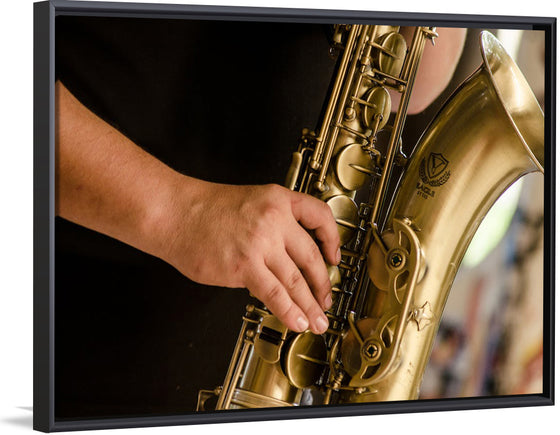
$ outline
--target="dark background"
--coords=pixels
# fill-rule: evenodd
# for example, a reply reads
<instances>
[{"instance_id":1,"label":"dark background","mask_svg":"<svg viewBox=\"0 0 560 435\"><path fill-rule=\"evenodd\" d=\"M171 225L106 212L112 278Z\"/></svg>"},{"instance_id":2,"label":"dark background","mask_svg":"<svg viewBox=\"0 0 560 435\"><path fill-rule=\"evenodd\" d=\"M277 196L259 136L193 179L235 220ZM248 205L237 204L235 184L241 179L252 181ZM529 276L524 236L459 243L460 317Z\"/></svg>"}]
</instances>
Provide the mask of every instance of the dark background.
<instances>
[{"instance_id":1,"label":"dark background","mask_svg":"<svg viewBox=\"0 0 560 435\"><path fill-rule=\"evenodd\" d=\"M56 75L78 99L140 146L180 172L206 180L235 184L282 183L302 128L316 126L335 63L328 53L327 26L295 24L108 18L60 16L56 18ZM193 282L162 261L103 235L57 217L55 231L55 416L56 420L87 418L183 414L195 411L198 389L212 389L222 383L249 297L247 291L207 287ZM469 47L448 90L424 113L410 118L403 135L405 152L409 153L419 133L454 87L480 63L476 41L477 30L469 32Z\"/></svg>"},{"instance_id":2,"label":"dark background","mask_svg":"<svg viewBox=\"0 0 560 435\"><path fill-rule=\"evenodd\" d=\"M283 183L292 151L296 149L302 127L315 127L335 62L328 54L327 29L321 26L173 20L67 17L56 18L56 75L79 100L150 153L182 173L207 180L237 184ZM55 232L56 319L55 330L55 415L57 420L96 417L185 413L195 411L198 389L213 389L223 381L248 299L248 291L207 287L192 282L164 262L110 238L57 217Z\"/></svg>"}]
</instances>

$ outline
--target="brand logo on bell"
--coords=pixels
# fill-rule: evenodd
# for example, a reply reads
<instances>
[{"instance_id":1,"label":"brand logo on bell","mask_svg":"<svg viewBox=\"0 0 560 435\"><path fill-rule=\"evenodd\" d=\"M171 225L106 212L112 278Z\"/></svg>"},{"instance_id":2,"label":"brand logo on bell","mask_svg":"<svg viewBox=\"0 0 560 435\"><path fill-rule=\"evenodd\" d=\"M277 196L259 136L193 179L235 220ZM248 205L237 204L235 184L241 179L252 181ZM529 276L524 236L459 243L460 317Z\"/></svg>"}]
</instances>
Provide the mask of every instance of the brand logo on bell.
<instances>
[{"instance_id":1,"label":"brand logo on bell","mask_svg":"<svg viewBox=\"0 0 560 435\"><path fill-rule=\"evenodd\" d=\"M421 180L417 184L417 194L425 198L431 197L435 197L435 191L431 188L441 186L447 182L451 174L451 171L447 169L449 165L449 161L440 153L432 152L427 158L423 158L419 167L419 175Z\"/></svg>"}]
</instances>

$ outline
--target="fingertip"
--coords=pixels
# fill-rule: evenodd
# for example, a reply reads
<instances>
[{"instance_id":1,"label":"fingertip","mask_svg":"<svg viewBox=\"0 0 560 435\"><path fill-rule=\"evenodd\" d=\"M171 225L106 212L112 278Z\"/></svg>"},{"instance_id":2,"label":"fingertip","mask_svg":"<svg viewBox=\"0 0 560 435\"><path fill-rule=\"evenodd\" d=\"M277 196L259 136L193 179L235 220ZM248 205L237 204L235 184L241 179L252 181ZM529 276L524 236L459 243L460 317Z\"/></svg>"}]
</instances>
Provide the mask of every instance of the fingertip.
<instances>
[{"instance_id":1,"label":"fingertip","mask_svg":"<svg viewBox=\"0 0 560 435\"><path fill-rule=\"evenodd\" d=\"M301 316L298 316L296 320L296 324L294 330L296 332L303 332L308 329L309 325L308 321L304 316L300 315Z\"/></svg>"},{"instance_id":2,"label":"fingertip","mask_svg":"<svg viewBox=\"0 0 560 435\"><path fill-rule=\"evenodd\" d=\"M318 316L313 325L311 329L313 333L318 334L322 334L326 332L328 328L329 324L328 320L324 314L320 314L322 315Z\"/></svg>"},{"instance_id":3,"label":"fingertip","mask_svg":"<svg viewBox=\"0 0 560 435\"><path fill-rule=\"evenodd\" d=\"M342 248L338 247L334 249L327 249L327 248L323 243L321 246L322 252L326 253L325 254L325 259L328 263L329 265L334 266L338 266L340 263L342 258L341 255L341 249Z\"/></svg>"}]
</instances>

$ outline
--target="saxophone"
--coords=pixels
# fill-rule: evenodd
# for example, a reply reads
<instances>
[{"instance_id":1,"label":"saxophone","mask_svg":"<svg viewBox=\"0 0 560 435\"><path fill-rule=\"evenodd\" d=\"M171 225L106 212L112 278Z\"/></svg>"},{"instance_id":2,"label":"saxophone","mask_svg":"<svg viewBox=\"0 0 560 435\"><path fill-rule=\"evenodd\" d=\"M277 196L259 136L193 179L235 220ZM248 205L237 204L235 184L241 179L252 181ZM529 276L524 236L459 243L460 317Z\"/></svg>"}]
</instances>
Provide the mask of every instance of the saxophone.
<instances>
[{"instance_id":1,"label":"saxophone","mask_svg":"<svg viewBox=\"0 0 560 435\"><path fill-rule=\"evenodd\" d=\"M405 156L400 142L414 80L426 41L437 38L435 27L416 27L410 47L396 26L337 25L334 29L334 47L341 51L332 89L317 132L304 131L288 173L286 186L324 200L331 208L337 223L342 247L342 263L329 267L334 302L327 313L330 328L320 336L307 331L297 334L287 329L259 302L248 306L223 386L199 392L198 410L206 410L209 398L217 396L216 410L416 399L447 296L463 256L482 218L501 194L522 175L537 171L544 172L544 117L534 95L518 68L495 37L486 31L479 36L483 63L453 94L423 134L410 157ZM394 167L403 167L396 195L389 196L389 182ZM392 110L389 89L401 95L392 125L388 124Z\"/></svg>"}]
</instances>

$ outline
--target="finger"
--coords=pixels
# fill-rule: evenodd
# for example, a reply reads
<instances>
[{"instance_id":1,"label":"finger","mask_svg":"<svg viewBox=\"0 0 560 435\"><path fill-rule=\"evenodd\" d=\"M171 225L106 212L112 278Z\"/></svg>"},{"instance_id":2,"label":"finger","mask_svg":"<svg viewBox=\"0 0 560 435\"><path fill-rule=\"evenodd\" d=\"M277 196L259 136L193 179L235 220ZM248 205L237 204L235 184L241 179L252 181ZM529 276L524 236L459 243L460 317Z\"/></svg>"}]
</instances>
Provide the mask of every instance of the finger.
<instances>
[{"instance_id":1,"label":"finger","mask_svg":"<svg viewBox=\"0 0 560 435\"><path fill-rule=\"evenodd\" d=\"M324 333L328 327L328 321L321 307L316 300L311 291L304 277L296 265L285 251L282 253L275 253L275 256L265 261L270 270L278 279L287 291L292 300L305 314L309 322L309 327L311 331L317 334Z\"/></svg>"},{"instance_id":2,"label":"finger","mask_svg":"<svg viewBox=\"0 0 560 435\"><path fill-rule=\"evenodd\" d=\"M265 264L263 264L252 268L247 279L247 287L250 292L265 304L268 309L286 326L290 329L296 332L303 332L309 327L309 323L304 313L291 298L286 289L274 274L268 268Z\"/></svg>"},{"instance_id":3,"label":"finger","mask_svg":"<svg viewBox=\"0 0 560 435\"><path fill-rule=\"evenodd\" d=\"M327 261L331 264L335 265L340 262L340 238L338 232L337 226L330 208L326 203L309 195L297 192L292 192L292 212L296 220L306 229L313 230L321 246L321 249Z\"/></svg>"},{"instance_id":4,"label":"finger","mask_svg":"<svg viewBox=\"0 0 560 435\"><path fill-rule=\"evenodd\" d=\"M306 231L295 222L292 229L286 233L285 238L286 251L295 264L302 272L309 287L315 296L316 301L321 305L323 311L328 310L331 306L332 302L331 295L331 285L327 269L319 248Z\"/></svg>"}]
</instances>

